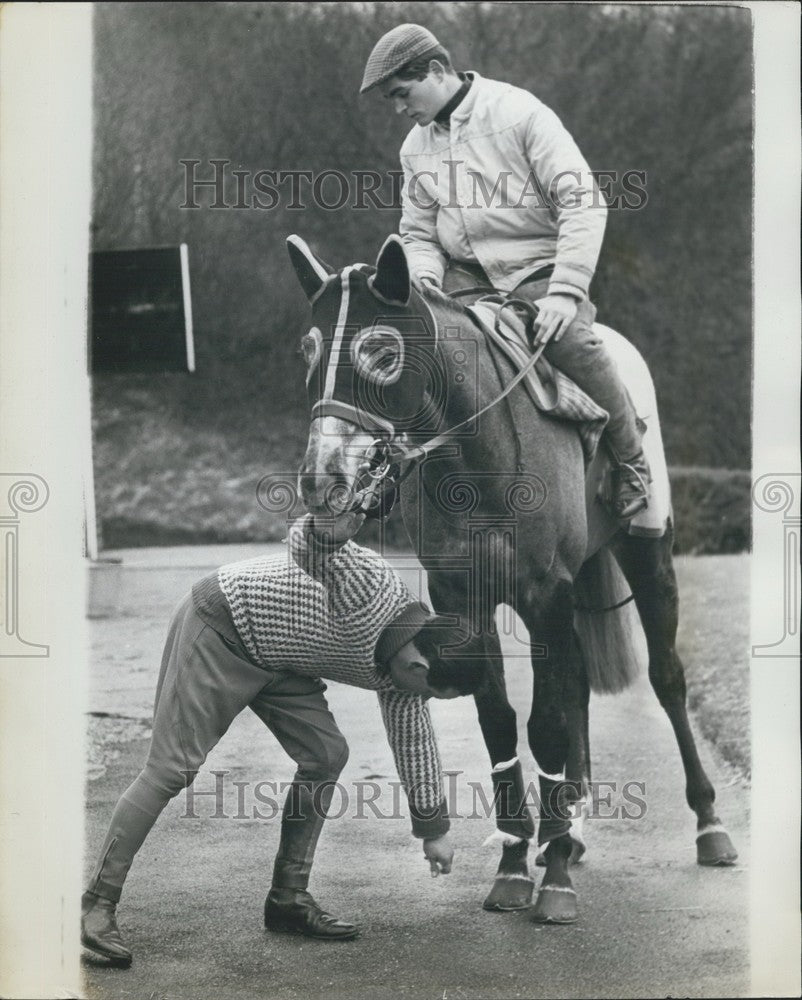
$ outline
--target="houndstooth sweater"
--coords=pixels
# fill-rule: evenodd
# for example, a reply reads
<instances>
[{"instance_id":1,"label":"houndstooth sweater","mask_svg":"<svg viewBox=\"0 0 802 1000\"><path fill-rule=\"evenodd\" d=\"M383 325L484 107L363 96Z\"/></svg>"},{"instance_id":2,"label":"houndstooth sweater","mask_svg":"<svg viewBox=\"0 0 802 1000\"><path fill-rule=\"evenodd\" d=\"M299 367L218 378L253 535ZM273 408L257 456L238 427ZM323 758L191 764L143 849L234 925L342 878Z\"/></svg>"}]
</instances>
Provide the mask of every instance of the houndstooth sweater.
<instances>
[{"instance_id":1,"label":"houndstooth sweater","mask_svg":"<svg viewBox=\"0 0 802 1000\"><path fill-rule=\"evenodd\" d=\"M389 677L378 670L373 656L381 631L415 600L389 564L375 552L349 541L340 547L321 547L310 533L309 515L291 525L286 554L260 557L223 566L217 571L216 581L228 607L237 634L251 659L267 669L290 671L376 691L386 732L409 803L414 835L435 838L448 830L440 759L429 711L422 696L395 689ZM195 587L196 605L201 599L207 616L210 612L209 590Z\"/></svg>"}]
</instances>

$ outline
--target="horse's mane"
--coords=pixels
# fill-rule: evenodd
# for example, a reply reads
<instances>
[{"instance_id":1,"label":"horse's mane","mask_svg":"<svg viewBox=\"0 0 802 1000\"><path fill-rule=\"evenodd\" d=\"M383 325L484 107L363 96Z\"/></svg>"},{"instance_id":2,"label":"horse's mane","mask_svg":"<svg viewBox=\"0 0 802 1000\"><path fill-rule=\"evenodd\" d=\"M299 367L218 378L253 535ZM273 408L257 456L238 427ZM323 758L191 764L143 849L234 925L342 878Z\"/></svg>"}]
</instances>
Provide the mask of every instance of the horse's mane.
<instances>
[{"instance_id":1,"label":"horse's mane","mask_svg":"<svg viewBox=\"0 0 802 1000\"><path fill-rule=\"evenodd\" d=\"M462 301L450 297L432 285L425 284L419 290L422 297L433 310L438 321L445 321L459 317L463 322L467 319L472 322L472 316Z\"/></svg>"}]
</instances>

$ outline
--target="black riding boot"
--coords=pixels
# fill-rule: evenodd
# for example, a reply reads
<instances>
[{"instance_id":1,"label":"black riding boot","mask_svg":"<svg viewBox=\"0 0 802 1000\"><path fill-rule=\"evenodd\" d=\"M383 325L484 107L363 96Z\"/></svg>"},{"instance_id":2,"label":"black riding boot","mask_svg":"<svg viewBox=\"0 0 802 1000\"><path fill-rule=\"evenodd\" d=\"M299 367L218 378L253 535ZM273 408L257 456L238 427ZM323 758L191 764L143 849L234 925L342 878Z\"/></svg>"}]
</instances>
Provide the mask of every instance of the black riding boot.
<instances>
[{"instance_id":1,"label":"black riding boot","mask_svg":"<svg viewBox=\"0 0 802 1000\"><path fill-rule=\"evenodd\" d=\"M115 966L128 967L132 960L132 954L124 943L116 922L116 902L96 895L90 892L85 892L82 898L81 931L81 943L93 958L100 958Z\"/></svg>"},{"instance_id":2,"label":"black riding boot","mask_svg":"<svg viewBox=\"0 0 802 1000\"><path fill-rule=\"evenodd\" d=\"M310 937L331 940L346 940L356 937L359 932L355 925L341 920L324 911L307 891L307 887L316 845L332 798L335 782L331 780L322 781L296 780L291 785L283 808L280 845L274 866L273 883L265 902L264 916L266 928L272 931L299 934Z\"/></svg>"}]
</instances>

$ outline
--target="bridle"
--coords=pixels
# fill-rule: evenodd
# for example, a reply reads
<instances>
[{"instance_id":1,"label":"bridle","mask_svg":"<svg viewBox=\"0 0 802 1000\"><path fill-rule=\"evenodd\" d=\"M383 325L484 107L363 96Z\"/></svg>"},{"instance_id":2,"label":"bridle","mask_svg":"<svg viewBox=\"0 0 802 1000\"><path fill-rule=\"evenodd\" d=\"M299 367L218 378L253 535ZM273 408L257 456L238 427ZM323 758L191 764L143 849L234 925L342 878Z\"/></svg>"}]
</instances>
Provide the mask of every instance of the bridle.
<instances>
[{"instance_id":1,"label":"bridle","mask_svg":"<svg viewBox=\"0 0 802 1000\"><path fill-rule=\"evenodd\" d=\"M396 500L386 503L389 494L395 492L420 461L449 441L455 433L462 431L508 396L512 391L532 370L545 349L546 343L541 343L524 365L497 397L461 422L439 433L420 445L409 447L399 440L395 427L391 422L352 405L333 399L317 402L312 408L312 418L320 416L338 416L378 434L365 450L364 457L360 465L351 505L344 513L363 513L367 516L386 517ZM477 294L481 296L477 301L498 305L495 322L496 332L500 331L502 312L508 308L524 313L528 340L532 342L533 326L538 310L533 303L485 286L473 286L448 293L450 298L457 298Z\"/></svg>"}]
</instances>

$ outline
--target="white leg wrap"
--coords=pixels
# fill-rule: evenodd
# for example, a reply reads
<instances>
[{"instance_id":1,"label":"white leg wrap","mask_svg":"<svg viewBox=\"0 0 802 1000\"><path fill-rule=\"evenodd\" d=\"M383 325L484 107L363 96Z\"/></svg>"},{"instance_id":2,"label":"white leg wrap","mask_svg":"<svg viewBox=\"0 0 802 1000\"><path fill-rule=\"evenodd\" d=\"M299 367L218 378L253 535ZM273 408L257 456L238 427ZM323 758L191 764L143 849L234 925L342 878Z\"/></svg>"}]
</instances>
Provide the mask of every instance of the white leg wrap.
<instances>
[{"instance_id":1,"label":"white leg wrap","mask_svg":"<svg viewBox=\"0 0 802 1000\"><path fill-rule=\"evenodd\" d=\"M585 817L587 814L587 803L585 798L577 801L574 805L575 816L571 820L571 824L570 835L572 839L576 840L584 845L583 829Z\"/></svg>"},{"instance_id":2,"label":"white leg wrap","mask_svg":"<svg viewBox=\"0 0 802 1000\"><path fill-rule=\"evenodd\" d=\"M720 824L709 824L698 831L696 838L697 840L706 834L722 832L720 833L726 833L725 828Z\"/></svg>"},{"instance_id":3,"label":"white leg wrap","mask_svg":"<svg viewBox=\"0 0 802 1000\"><path fill-rule=\"evenodd\" d=\"M539 777L543 777L555 781L565 780L565 774L564 769L558 772L552 773L551 774L544 771L540 768L536 767L536 772Z\"/></svg>"},{"instance_id":4,"label":"white leg wrap","mask_svg":"<svg viewBox=\"0 0 802 1000\"><path fill-rule=\"evenodd\" d=\"M505 846L512 846L523 843L529 843L529 838L522 838L496 829L482 844L483 847L490 847L498 845Z\"/></svg>"},{"instance_id":5,"label":"white leg wrap","mask_svg":"<svg viewBox=\"0 0 802 1000\"><path fill-rule=\"evenodd\" d=\"M499 773L512 767L519 761L517 756L506 762L501 762L494 766L491 773Z\"/></svg>"}]
</instances>

